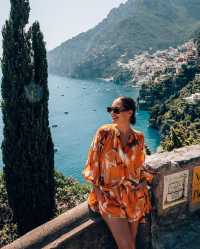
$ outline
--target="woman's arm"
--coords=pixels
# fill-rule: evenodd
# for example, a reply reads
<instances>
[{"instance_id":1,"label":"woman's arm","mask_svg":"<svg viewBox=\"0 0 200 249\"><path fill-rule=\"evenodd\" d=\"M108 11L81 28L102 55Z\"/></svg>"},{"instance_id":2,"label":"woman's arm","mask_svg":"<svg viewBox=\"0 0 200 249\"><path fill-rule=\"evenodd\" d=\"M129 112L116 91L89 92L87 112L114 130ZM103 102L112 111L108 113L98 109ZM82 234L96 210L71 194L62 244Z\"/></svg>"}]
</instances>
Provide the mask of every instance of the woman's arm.
<instances>
[{"instance_id":1,"label":"woman's arm","mask_svg":"<svg viewBox=\"0 0 200 249\"><path fill-rule=\"evenodd\" d=\"M97 199L100 200L101 196L101 191L99 186L94 185L93 188L94 186L94 190L97 196Z\"/></svg>"},{"instance_id":2,"label":"woman's arm","mask_svg":"<svg viewBox=\"0 0 200 249\"><path fill-rule=\"evenodd\" d=\"M143 133L140 139L141 142L140 147L141 145L140 150L140 154L141 152L140 159L140 166L141 164L140 173L140 182L143 184L151 184L153 180L154 176L155 175L151 173L153 172L151 172L145 167L146 151L144 140L144 136Z\"/></svg>"},{"instance_id":3,"label":"woman's arm","mask_svg":"<svg viewBox=\"0 0 200 249\"><path fill-rule=\"evenodd\" d=\"M99 128L96 132L94 136L88 152L87 160L83 172L82 170L82 175L85 179L87 181L91 183L95 186L99 186L100 182L101 168L100 170L101 161L100 154L101 156L102 145L101 140L102 142L102 133L103 131Z\"/></svg>"}]
</instances>

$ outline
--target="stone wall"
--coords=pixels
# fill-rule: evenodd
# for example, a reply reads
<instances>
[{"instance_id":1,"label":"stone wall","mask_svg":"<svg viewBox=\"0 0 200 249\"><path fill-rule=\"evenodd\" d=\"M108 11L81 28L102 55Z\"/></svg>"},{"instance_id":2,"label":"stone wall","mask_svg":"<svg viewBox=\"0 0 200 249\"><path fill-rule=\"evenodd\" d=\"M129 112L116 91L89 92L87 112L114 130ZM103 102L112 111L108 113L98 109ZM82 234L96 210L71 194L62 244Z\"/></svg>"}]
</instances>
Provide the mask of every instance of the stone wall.
<instances>
[{"instance_id":1,"label":"stone wall","mask_svg":"<svg viewBox=\"0 0 200 249\"><path fill-rule=\"evenodd\" d=\"M146 166L152 170L159 172L158 177L158 185L152 189L153 201L156 208L152 213L151 229L152 239L152 245L153 249L195 249L200 248L200 238L199 234L200 228L200 220L199 216L200 202L200 145L193 145L173 150L172 152L168 152L156 153L148 157L146 161Z\"/></svg>"},{"instance_id":2,"label":"stone wall","mask_svg":"<svg viewBox=\"0 0 200 249\"><path fill-rule=\"evenodd\" d=\"M145 225L140 225L137 240L137 249L200 249L200 238L199 234L200 228L200 220L199 216L200 202L200 145L194 145L188 146L169 152L156 153L146 158L146 167L153 171L158 172L157 177L157 184L152 189L152 200L155 208L151 215L150 222ZM87 249L91 248L100 249L117 249L116 245L108 228L102 219L91 219L88 212L87 203L85 202L82 204L29 232L9 245L2 248L7 249L35 249L43 248L48 249L52 248L75 249Z\"/></svg>"},{"instance_id":3,"label":"stone wall","mask_svg":"<svg viewBox=\"0 0 200 249\"><path fill-rule=\"evenodd\" d=\"M87 204L87 202L85 202L63 214L40 226L27 233L10 244L2 248L5 249L38 249L42 248L47 249L59 248L78 249L87 249L92 248L99 249L103 248L108 249L113 249L117 248L110 232L103 220L99 219L93 220L89 218L89 214Z\"/></svg>"}]
</instances>

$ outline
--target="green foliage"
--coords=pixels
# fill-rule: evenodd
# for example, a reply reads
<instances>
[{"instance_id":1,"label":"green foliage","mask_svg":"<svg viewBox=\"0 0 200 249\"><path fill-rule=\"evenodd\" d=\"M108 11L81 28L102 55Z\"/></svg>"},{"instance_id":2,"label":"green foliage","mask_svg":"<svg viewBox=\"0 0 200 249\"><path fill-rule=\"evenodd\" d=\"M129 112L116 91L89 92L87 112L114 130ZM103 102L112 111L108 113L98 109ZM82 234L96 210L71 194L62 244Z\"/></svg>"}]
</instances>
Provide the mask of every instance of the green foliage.
<instances>
[{"instance_id":1,"label":"green foliage","mask_svg":"<svg viewBox=\"0 0 200 249\"><path fill-rule=\"evenodd\" d=\"M12 210L9 208L8 203L8 198L6 189L5 185L5 181L3 171L0 171L0 247L10 243L18 237L17 232L17 226L13 221L13 217Z\"/></svg>"},{"instance_id":2,"label":"green foliage","mask_svg":"<svg viewBox=\"0 0 200 249\"><path fill-rule=\"evenodd\" d=\"M5 181L3 171L0 171L0 203L3 204L3 203L8 204L7 196L7 192L5 186Z\"/></svg>"},{"instance_id":3,"label":"green foliage","mask_svg":"<svg viewBox=\"0 0 200 249\"><path fill-rule=\"evenodd\" d=\"M200 143L200 121L199 117L200 111L200 103L192 103L188 102L185 98L190 96L196 93L200 93L200 80L195 78L195 74L199 74L200 70L199 65L199 59L198 57L196 64L192 66L188 65L183 65L181 74L177 76L160 82L156 84L143 85L140 90L140 97L146 101L148 108L150 112L150 117L149 122L151 127L159 129L161 136L161 145L164 150L172 151L175 148L177 148L188 145ZM198 47L200 43L199 40L200 36L199 35L195 40Z\"/></svg>"},{"instance_id":4,"label":"green foliage","mask_svg":"<svg viewBox=\"0 0 200 249\"><path fill-rule=\"evenodd\" d=\"M76 180L70 177L65 177L62 173L55 171L55 182L56 190L57 210L57 215L73 207L74 207L87 199L87 195L91 189L91 185L88 183L81 184Z\"/></svg>"},{"instance_id":5,"label":"green foliage","mask_svg":"<svg viewBox=\"0 0 200 249\"><path fill-rule=\"evenodd\" d=\"M29 0L17 0L19 1L14 0L10 0L11 6L10 17L14 26L14 28L16 31L21 28L22 28L27 24L28 24L29 15L30 9Z\"/></svg>"},{"instance_id":6,"label":"green foliage","mask_svg":"<svg viewBox=\"0 0 200 249\"><path fill-rule=\"evenodd\" d=\"M65 177L62 173L55 170L54 174L56 194L55 196L56 204L56 210L55 217L63 213L81 203L87 199L88 194L91 189L92 185L88 183L80 183L76 180L70 177ZM0 171L0 247L10 243L16 239L20 236L17 232L17 224L13 222L12 212L8 204L8 198L6 189L5 184L5 180L3 176L3 171Z\"/></svg>"},{"instance_id":7,"label":"green foliage","mask_svg":"<svg viewBox=\"0 0 200 249\"><path fill-rule=\"evenodd\" d=\"M5 224L1 227L0 232L0 247L2 247L12 242L16 239L18 238L17 231L17 225L13 223L8 223L10 224Z\"/></svg>"},{"instance_id":8,"label":"green foliage","mask_svg":"<svg viewBox=\"0 0 200 249\"><path fill-rule=\"evenodd\" d=\"M114 76L114 80L113 78L114 83L119 84L129 83L132 80L133 76L131 72L127 69L125 69L121 70L123 69L119 70L118 71Z\"/></svg>"},{"instance_id":9,"label":"green foliage","mask_svg":"<svg viewBox=\"0 0 200 249\"><path fill-rule=\"evenodd\" d=\"M55 187L53 174L54 172L54 152L48 117L48 99L49 95L47 83L47 62L45 44L43 40L43 36L40 30L39 23L35 22L31 28L26 32L25 26L28 22L30 8L28 0L11 0L11 5L10 18L6 22L2 30L3 40L3 54L1 64L3 74L1 87L2 99L2 110L4 126L3 128L2 155L3 162L5 166L3 170L5 174L5 181L9 206L12 210L13 214L13 218L17 225L18 232L22 235L37 226L47 221L54 216L55 208Z\"/></svg>"},{"instance_id":10,"label":"green foliage","mask_svg":"<svg viewBox=\"0 0 200 249\"><path fill-rule=\"evenodd\" d=\"M199 144L200 142L200 120L191 123L186 120L176 123L175 124L172 128L171 126L170 132L167 136L166 135L161 143L162 148L165 150L170 151L174 149L175 148L177 148L194 144Z\"/></svg>"},{"instance_id":11,"label":"green foliage","mask_svg":"<svg viewBox=\"0 0 200 249\"><path fill-rule=\"evenodd\" d=\"M151 151L149 146L146 144L145 145L145 152L147 155L151 155Z\"/></svg>"},{"instance_id":12,"label":"green foliage","mask_svg":"<svg viewBox=\"0 0 200 249\"><path fill-rule=\"evenodd\" d=\"M168 99L161 105L157 104L153 106L150 110L151 114L150 122L152 127L160 129L161 136L162 140L161 145L164 150L173 150L174 148L178 148L187 145L200 143L200 128L199 130L200 124L199 116L200 110L200 104L195 104L193 105L187 102L184 98L190 96L190 95L200 91L200 82L197 80L193 80L188 82L188 84L179 91L176 98L173 97Z\"/></svg>"}]
</instances>

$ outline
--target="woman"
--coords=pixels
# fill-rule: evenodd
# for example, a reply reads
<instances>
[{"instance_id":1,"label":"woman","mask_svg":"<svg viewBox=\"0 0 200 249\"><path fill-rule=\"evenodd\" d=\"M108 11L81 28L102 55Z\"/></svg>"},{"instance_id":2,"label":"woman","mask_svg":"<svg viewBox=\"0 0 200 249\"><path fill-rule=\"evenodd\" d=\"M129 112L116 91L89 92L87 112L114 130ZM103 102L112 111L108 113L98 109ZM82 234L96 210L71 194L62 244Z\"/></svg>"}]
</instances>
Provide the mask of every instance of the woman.
<instances>
[{"instance_id":1,"label":"woman","mask_svg":"<svg viewBox=\"0 0 200 249\"><path fill-rule=\"evenodd\" d=\"M110 229L119 249L136 249L136 236L139 222L143 222L146 213L150 213L151 205L147 187L147 183L151 183L153 176L144 169L145 154L144 137L143 133L130 127L135 124L136 104L131 97L121 96L114 100L111 107L107 107L107 111L112 114L112 124L105 124L98 128L94 137L88 153L88 158L82 174L85 179L93 184L93 188L88 197L88 204L91 209L100 213Z\"/></svg>"}]
</instances>

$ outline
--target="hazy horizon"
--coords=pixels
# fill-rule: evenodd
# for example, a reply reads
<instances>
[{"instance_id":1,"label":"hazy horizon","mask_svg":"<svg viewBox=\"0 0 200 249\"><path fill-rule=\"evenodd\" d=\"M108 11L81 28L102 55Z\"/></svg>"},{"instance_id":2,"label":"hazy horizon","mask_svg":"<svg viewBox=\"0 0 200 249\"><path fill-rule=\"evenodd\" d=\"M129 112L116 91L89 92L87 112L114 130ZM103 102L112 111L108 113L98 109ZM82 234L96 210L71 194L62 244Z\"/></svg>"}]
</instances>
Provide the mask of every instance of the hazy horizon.
<instances>
[{"instance_id":1,"label":"hazy horizon","mask_svg":"<svg viewBox=\"0 0 200 249\"><path fill-rule=\"evenodd\" d=\"M29 25L31 25L35 20L39 21L46 43L47 50L50 50L61 44L63 42L77 35L82 32L84 32L93 27L103 20L105 18L112 8L117 7L122 3L126 2L128 0L85 0L83 3L78 0L60 0L56 3L55 1L49 0L30 0L31 12L30 11ZM1 0L0 9L0 14L1 18L0 21L1 31L5 21L5 20L9 18L10 4L10 0ZM2 33L0 36L0 57L2 54Z\"/></svg>"}]
</instances>

